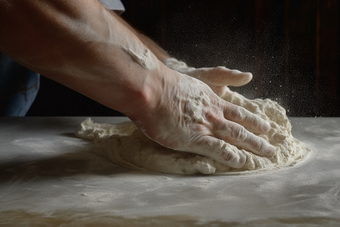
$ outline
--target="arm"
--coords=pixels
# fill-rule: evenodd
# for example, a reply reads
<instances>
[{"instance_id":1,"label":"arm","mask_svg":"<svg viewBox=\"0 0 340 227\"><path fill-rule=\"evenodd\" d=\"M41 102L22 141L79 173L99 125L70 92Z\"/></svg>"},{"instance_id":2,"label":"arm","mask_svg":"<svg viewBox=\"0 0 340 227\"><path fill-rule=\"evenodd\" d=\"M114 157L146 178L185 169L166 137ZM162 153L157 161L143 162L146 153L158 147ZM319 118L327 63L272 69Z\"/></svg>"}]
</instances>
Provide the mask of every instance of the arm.
<instances>
[{"instance_id":1,"label":"arm","mask_svg":"<svg viewBox=\"0 0 340 227\"><path fill-rule=\"evenodd\" d=\"M26 0L0 0L0 30L6 36L0 36L0 50L24 65L85 95L109 107L125 114L149 137L164 146L176 149L205 155L230 166L237 168L242 166L245 161L241 155L232 151L225 141L247 149L257 154L271 156L275 149L262 139L249 132L263 133L271 129L268 123L244 109L231 104L221 99L205 84L195 79L171 70L160 62L137 37L131 30L126 27L113 16L97 1L82 1L82 8L75 1L45 0L36 1Z\"/></svg>"},{"instance_id":2,"label":"arm","mask_svg":"<svg viewBox=\"0 0 340 227\"><path fill-rule=\"evenodd\" d=\"M146 93L141 85L146 83L152 71L142 71L140 77L132 76L131 71L137 72L140 66L136 64L123 48L130 48L136 53L142 55L145 49L144 45L133 35L131 31L123 26L97 1L82 1L82 8L77 1L43 1L15 0L13 1L1 1L0 12L0 28L2 32L0 39L1 51L25 66L75 90L111 108L122 111L126 115L132 114L131 105L146 102ZM150 61L158 62L150 55Z\"/></svg>"},{"instance_id":3,"label":"arm","mask_svg":"<svg viewBox=\"0 0 340 227\"><path fill-rule=\"evenodd\" d=\"M171 56L151 39L130 25L113 11L111 11L113 16L125 26L131 30L153 53L154 55L168 67L171 69L190 76L200 80L204 82L211 87L215 93L221 96L226 92L228 85L237 87L242 86L250 82L252 78L252 74L248 72L241 72L238 70L231 70L227 68L219 66L220 67L210 67L198 68L190 67L185 63L176 59Z\"/></svg>"},{"instance_id":4,"label":"arm","mask_svg":"<svg viewBox=\"0 0 340 227\"><path fill-rule=\"evenodd\" d=\"M143 44L147 46L160 61L165 61L163 60L167 59L172 57L162 48L151 39L145 35L141 32L134 28L128 23L113 11L111 11L111 14L121 23L136 35L143 43Z\"/></svg>"}]
</instances>

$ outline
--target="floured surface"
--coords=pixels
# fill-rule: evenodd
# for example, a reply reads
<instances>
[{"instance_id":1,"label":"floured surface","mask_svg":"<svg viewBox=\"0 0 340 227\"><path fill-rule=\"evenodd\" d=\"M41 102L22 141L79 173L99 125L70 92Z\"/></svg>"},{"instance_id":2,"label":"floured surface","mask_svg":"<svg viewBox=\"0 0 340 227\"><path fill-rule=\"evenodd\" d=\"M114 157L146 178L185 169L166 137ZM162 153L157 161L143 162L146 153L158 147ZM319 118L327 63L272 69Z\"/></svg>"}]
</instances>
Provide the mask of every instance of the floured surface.
<instances>
[{"instance_id":1,"label":"floured surface","mask_svg":"<svg viewBox=\"0 0 340 227\"><path fill-rule=\"evenodd\" d=\"M232 103L243 107L270 122L272 128L268 133L258 135L266 140L276 148L276 155L269 158L256 155L243 149L240 149L230 144L231 149L235 149L245 155L247 160L243 166L239 169L234 169L223 165L218 162L206 157L185 152L176 151L163 147L147 138L132 122L127 122L119 125L109 124L101 124L95 123L90 119L83 121L80 127L75 133L78 137L94 141L95 152L100 154L120 165L137 170L146 169L159 172L177 174L187 174L187 175L200 173L204 174L225 173L240 174L267 170L271 170L293 165L304 160L309 155L310 151L307 145L294 138L291 133L291 125L287 117L284 109L275 102L267 99L265 100L258 99L252 100L247 99L235 92L228 91L221 97Z\"/></svg>"},{"instance_id":2,"label":"floured surface","mask_svg":"<svg viewBox=\"0 0 340 227\"><path fill-rule=\"evenodd\" d=\"M290 118L294 137L307 143L314 151L312 157L306 162L275 172L267 171L259 174L230 176L216 175L185 176L130 169L119 166L107 159L89 151L89 141L77 138L73 134L75 129L85 117L47 117L31 118L0 118L0 226L17 226L21 223L31 223L34 227L41 223L71 224L85 226L108 226L123 222L128 224L132 223L142 227L144 223L161 223L165 226L311 226L337 226L340 215L340 185L339 181L340 171L340 118ZM94 122L118 124L129 120L124 117L93 117Z\"/></svg>"}]
</instances>

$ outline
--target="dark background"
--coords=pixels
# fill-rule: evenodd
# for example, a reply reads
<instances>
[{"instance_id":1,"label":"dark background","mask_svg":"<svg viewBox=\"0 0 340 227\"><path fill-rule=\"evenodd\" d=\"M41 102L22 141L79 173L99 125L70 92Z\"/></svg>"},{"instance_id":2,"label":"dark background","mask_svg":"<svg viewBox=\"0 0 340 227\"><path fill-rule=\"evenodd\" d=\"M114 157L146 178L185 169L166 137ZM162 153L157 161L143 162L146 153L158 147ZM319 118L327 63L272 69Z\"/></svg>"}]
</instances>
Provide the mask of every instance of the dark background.
<instances>
[{"instance_id":1,"label":"dark background","mask_svg":"<svg viewBox=\"0 0 340 227\"><path fill-rule=\"evenodd\" d=\"M122 0L126 8L126 12L121 15L127 21L153 39L176 58L196 67L224 66L254 73L254 80L249 84L240 88L231 88L250 98L270 98L275 100L285 107L289 116L301 116L308 117L315 116L340 117L340 54L339 45L340 17L340 0L198 0ZM105 107L69 89L46 78L41 77L41 87L36 100L27 116L116 116L121 114Z\"/></svg>"}]
</instances>

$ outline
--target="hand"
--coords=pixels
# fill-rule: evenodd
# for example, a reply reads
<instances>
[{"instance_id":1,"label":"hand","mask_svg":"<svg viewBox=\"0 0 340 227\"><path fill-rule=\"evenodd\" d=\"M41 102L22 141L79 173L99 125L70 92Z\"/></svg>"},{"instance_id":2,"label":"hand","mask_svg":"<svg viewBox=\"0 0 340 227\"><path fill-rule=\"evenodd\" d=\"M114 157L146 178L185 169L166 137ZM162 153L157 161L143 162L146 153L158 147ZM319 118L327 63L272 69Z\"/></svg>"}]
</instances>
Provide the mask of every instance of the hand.
<instances>
[{"instance_id":1,"label":"hand","mask_svg":"<svg viewBox=\"0 0 340 227\"><path fill-rule=\"evenodd\" d=\"M187 64L174 58L170 58L163 60L164 64L171 69L190 76L200 80L207 84L217 95L221 96L225 91L228 86L242 86L250 82L252 78L252 74L248 72L241 72L238 70L231 70L227 68L221 66L213 68L200 68L188 67Z\"/></svg>"},{"instance_id":2,"label":"hand","mask_svg":"<svg viewBox=\"0 0 340 227\"><path fill-rule=\"evenodd\" d=\"M158 92L154 92L150 97L152 97L142 109L138 109L134 115L129 116L135 123L149 138L166 147L176 150L194 153L209 157L228 166L235 168L240 168L246 163L246 157L236 147L245 149L261 156L272 156L275 152L273 147L263 139L250 132L263 133L270 131L270 127L269 123L241 107L237 106L225 101L219 97L204 83L196 79L161 66L163 71L162 87L158 86L153 86L159 88Z\"/></svg>"}]
</instances>

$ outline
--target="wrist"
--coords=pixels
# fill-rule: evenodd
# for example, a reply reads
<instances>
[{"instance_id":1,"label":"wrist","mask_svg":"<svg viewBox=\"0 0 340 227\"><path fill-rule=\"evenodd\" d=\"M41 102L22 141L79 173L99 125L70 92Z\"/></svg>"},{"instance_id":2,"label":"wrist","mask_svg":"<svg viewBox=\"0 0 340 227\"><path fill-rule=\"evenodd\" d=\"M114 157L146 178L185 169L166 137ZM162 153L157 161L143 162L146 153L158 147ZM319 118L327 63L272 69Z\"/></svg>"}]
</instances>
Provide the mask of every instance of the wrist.
<instances>
[{"instance_id":1,"label":"wrist","mask_svg":"<svg viewBox=\"0 0 340 227\"><path fill-rule=\"evenodd\" d=\"M155 113L161 111L162 108L164 108L163 104L164 100L167 100L169 95L173 93L172 89L178 86L181 74L178 73L161 64L157 71L152 71L148 78L135 96L136 101L135 103L126 115L133 121L148 121L155 118Z\"/></svg>"},{"instance_id":2,"label":"wrist","mask_svg":"<svg viewBox=\"0 0 340 227\"><path fill-rule=\"evenodd\" d=\"M121 112L127 116L132 120L139 118L143 115L147 115L152 112L157 107L163 93L164 89L168 82L166 82L167 79L165 74L164 67L159 64L160 66L153 70L148 70L139 68L138 71L133 70L137 75L125 85L126 89L121 89L123 92L120 100L118 100L118 107L113 108Z\"/></svg>"}]
</instances>

